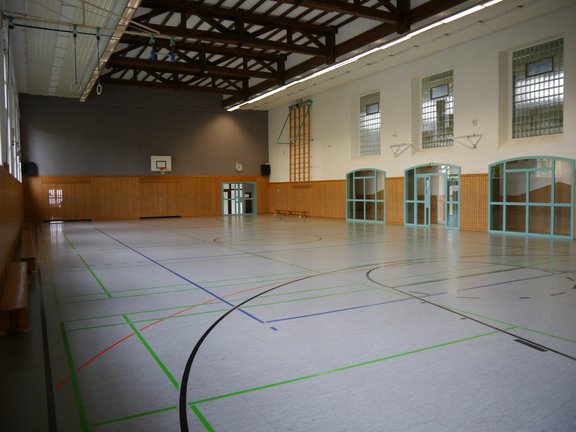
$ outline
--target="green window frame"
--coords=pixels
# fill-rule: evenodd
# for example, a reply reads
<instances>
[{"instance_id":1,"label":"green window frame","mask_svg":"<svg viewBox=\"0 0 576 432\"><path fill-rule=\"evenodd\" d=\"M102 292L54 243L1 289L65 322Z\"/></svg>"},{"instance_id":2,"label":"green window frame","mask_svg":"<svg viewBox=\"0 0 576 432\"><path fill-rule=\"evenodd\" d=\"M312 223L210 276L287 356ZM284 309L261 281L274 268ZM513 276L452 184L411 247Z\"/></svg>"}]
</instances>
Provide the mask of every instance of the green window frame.
<instances>
[{"instance_id":1,"label":"green window frame","mask_svg":"<svg viewBox=\"0 0 576 432\"><path fill-rule=\"evenodd\" d=\"M541 156L502 160L489 166L489 232L572 239L574 235L574 199L575 161L571 159Z\"/></svg>"},{"instance_id":2,"label":"green window frame","mask_svg":"<svg viewBox=\"0 0 576 432\"><path fill-rule=\"evenodd\" d=\"M257 187L256 182L222 182L222 214L225 216L240 215L252 215L257 214Z\"/></svg>"},{"instance_id":3,"label":"green window frame","mask_svg":"<svg viewBox=\"0 0 576 432\"><path fill-rule=\"evenodd\" d=\"M404 206L404 219L405 225L429 227L433 223L437 224L439 220L443 220L443 226L450 229L460 229L460 180L461 168L455 165L436 163L430 163L423 165L412 167L405 170L404 181L405 186L404 191L405 195Z\"/></svg>"},{"instance_id":4,"label":"green window frame","mask_svg":"<svg viewBox=\"0 0 576 432\"><path fill-rule=\"evenodd\" d=\"M347 173L346 180L347 220L352 221L356 221L382 223L386 222L385 182L386 172L378 169L361 169Z\"/></svg>"}]
</instances>

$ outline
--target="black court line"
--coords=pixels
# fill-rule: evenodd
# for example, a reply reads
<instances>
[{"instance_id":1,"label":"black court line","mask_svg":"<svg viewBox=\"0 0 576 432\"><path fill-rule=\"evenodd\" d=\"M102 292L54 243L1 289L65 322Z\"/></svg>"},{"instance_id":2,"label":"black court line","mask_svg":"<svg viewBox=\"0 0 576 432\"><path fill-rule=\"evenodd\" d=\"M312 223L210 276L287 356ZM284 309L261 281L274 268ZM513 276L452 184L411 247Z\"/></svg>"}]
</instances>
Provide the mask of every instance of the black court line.
<instances>
[{"instance_id":1,"label":"black court line","mask_svg":"<svg viewBox=\"0 0 576 432\"><path fill-rule=\"evenodd\" d=\"M541 352L547 352L548 350L543 347L539 345L534 343L530 343L525 340L517 339L515 339L515 341L531 348Z\"/></svg>"},{"instance_id":2,"label":"black court line","mask_svg":"<svg viewBox=\"0 0 576 432\"><path fill-rule=\"evenodd\" d=\"M490 328L514 338L516 340L521 340L533 345L539 346L549 351L574 361L576 361L576 357L570 355L542 345L540 345L528 339L523 337L480 320L456 311L444 306L414 295L410 293L384 284L375 280L371 277L371 273L383 267L377 267L370 270L366 273L366 278L376 284L396 291L407 296L420 300L422 303L426 303L461 317L466 318L479 324Z\"/></svg>"},{"instance_id":3,"label":"black court line","mask_svg":"<svg viewBox=\"0 0 576 432\"><path fill-rule=\"evenodd\" d=\"M422 303L434 306L461 317L461 319L466 319L470 320L517 339L522 340L534 346L541 346L529 340L492 325L450 309L399 289L378 282L371 278L370 274L374 271L391 265L395 265L401 263L413 263L434 262L438 260L422 259L415 259L413 260L401 260L383 264L365 264L342 269L338 269L317 274L306 276L289 281L268 289L253 296L243 301L227 311L216 320L211 325L197 341L192 350L185 365L180 383L178 408L179 414L180 432L189 432L187 398L189 380L193 363L204 341L214 329L219 324L230 314L258 297L285 286L305 280L329 275L344 272L357 270L368 267L374 267L366 272L367 279L380 286L391 289L414 299L418 299ZM546 347L546 350L570 359L576 361L576 358L569 355ZM508 265L518 269L522 269L526 267L516 265ZM516 281L511 281L507 283L518 282ZM533 279L540 277L528 278ZM111 236L102 232L112 238Z\"/></svg>"},{"instance_id":4,"label":"black court line","mask_svg":"<svg viewBox=\"0 0 576 432\"><path fill-rule=\"evenodd\" d=\"M558 292L560 293L555 293L549 295L551 296L557 296L565 294L565 292Z\"/></svg>"},{"instance_id":5,"label":"black court line","mask_svg":"<svg viewBox=\"0 0 576 432\"><path fill-rule=\"evenodd\" d=\"M219 317L204 333L197 341L185 365L180 384L178 409L179 411L179 420L181 432L189 432L188 417L187 396L188 384L193 363L198 352L204 341L217 325L225 319L229 315L249 302L265 294L294 283L314 278L356 270L377 265L373 263L371 264L360 265L347 268L334 270L314 275L310 275L283 283L259 293L245 300L232 308Z\"/></svg>"}]
</instances>

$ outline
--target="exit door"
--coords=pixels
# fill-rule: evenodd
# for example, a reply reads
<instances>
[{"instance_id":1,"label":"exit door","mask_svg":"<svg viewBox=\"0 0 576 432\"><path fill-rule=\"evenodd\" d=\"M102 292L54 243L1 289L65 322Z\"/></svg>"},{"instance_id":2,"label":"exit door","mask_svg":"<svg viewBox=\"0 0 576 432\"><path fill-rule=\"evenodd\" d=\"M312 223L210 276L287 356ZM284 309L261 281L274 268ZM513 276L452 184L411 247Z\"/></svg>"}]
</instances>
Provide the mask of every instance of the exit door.
<instances>
[{"instance_id":1,"label":"exit door","mask_svg":"<svg viewBox=\"0 0 576 432\"><path fill-rule=\"evenodd\" d=\"M247 215L256 214L256 183L250 182L244 183L222 183L223 215Z\"/></svg>"},{"instance_id":2,"label":"exit door","mask_svg":"<svg viewBox=\"0 0 576 432\"><path fill-rule=\"evenodd\" d=\"M416 175L416 225L428 227L430 226L431 214L431 175Z\"/></svg>"},{"instance_id":3,"label":"exit door","mask_svg":"<svg viewBox=\"0 0 576 432\"><path fill-rule=\"evenodd\" d=\"M459 229L459 205L460 195L459 191L460 173L460 168L454 165L430 163L405 170L405 224L426 227L430 227L432 224L449 228Z\"/></svg>"}]
</instances>

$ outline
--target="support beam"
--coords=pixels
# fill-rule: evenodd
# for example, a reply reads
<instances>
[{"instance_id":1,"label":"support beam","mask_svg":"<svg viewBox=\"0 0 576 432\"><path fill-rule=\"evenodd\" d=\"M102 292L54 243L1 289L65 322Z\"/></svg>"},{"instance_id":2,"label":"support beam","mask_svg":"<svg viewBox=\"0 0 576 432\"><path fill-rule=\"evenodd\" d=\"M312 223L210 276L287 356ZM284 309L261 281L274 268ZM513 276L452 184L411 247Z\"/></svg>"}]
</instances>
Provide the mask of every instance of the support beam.
<instances>
[{"instance_id":1,"label":"support beam","mask_svg":"<svg viewBox=\"0 0 576 432\"><path fill-rule=\"evenodd\" d=\"M383 10L377 7L368 7L353 3L349 3L345 1L335 0L276 0L279 2L291 4L304 7L332 12L336 12L386 23L398 24L400 21L400 17L398 13Z\"/></svg>"},{"instance_id":2,"label":"support beam","mask_svg":"<svg viewBox=\"0 0 576 432\"><path fill-rule=\"evenodd\" d=\"M253 24L267 26L272 26L285 29L290 29L298 31L304 31L320 35L335 34L338 30L334 27L315 24L279 16L258 14L239 9L232 9L207 5L197 2L193 2L182 0L144 0L141 5L145 7L177 12L185 11L189 14L195 15L203 18L210 17L235 22L239 21L249 24Z\"/></svg>"},{"instance_id":3,"label":"support beam","mask_svg":"<svg viewBox=\"0 0 576 432\"><path fill-rule=\"evenodd\" d=\"M259 39L245 34L241 34L231 31L228 33L217 33L209 31L186 29L160 25L148 24L148 26L164 35L185 38L191 38L200 41L207 41L225 44L231 44L260 49L303 54L313 56L320 56L325 57L330 54L324 49L291 43Z\"/></svg>"},{"instance_id":4,"label":"support beam","mask_svg":"<svg viewBox=\"0 0 576 432\"><path fill-rule=\"evenodd\" d=\"M138 59L123 57L112 57L108 63L110 67L119 69L119 68L140 70L153 72L170 73L176 73L186 75L211 75L217 77L230 77L238 79L247 78L255 78L272 80L278 82L282 79L276 74L268 72L255 71L247 69L218 67L210 64L199 61L191 63L165 61L157 60Z\"/></svg>"}]
</instances>

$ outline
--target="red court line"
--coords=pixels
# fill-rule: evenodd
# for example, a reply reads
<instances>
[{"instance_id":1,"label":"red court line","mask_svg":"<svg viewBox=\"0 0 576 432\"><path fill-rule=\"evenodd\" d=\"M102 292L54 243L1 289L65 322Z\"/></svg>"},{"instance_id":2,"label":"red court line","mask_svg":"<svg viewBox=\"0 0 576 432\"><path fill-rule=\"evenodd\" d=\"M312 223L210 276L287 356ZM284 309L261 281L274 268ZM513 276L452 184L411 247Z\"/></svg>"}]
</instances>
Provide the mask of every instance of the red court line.
<instances>
[{"instance_id":1,"label":"red court line","mask_svg":"<svg viewBox=\"0 0 576 432\"><path fill-rule=\"evenodd\" d=\"M79 372L99 358L103 355L130 338L135 335L131 333L102 350L77 368L75 372ZM152 327L153 326L166 321L166 318L171 318L200 306L206 305L220 300L214 298L199 304L184 309L174 313L165 318L153 322L139 329L139 331L143 331ZM222 298L227 298L243 293L272 286L283 282L275 282L277 283L263 285L231 293ZM64 385L70 381L70 377L68 376L60 380L55 386L57 390L60 390Z\"/></svg>"}]
</instances>

